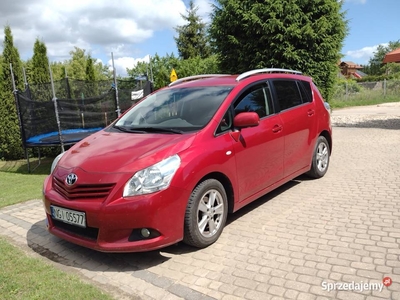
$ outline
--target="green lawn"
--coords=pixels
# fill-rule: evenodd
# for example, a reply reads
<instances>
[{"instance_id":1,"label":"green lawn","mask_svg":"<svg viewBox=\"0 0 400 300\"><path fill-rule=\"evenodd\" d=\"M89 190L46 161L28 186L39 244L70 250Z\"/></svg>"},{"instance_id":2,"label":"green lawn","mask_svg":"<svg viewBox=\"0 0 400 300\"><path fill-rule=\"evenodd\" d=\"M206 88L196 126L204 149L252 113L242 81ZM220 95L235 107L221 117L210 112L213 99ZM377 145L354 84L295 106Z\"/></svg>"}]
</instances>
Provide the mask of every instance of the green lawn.
<instances>
[{"instance_id":1,"label":"green lawn","mask_svg":"<svg viewBox=\"0 0 400 300\"><path fill-rule=\"evenodd\" d=\"M27 165L25 160L13 161L8 162L0 161L0 208L10 205L33 199L41 199L43 181L50 171L52 159L44 159L38 168L29 174ZM37 161L33 161L33 167L37 165Z\"/></svg>"},{"instance_id":2,"label":"green lawn","mask_svg":"<svg viewBox=\"0 0 400 300\"><path fill-rule=\"evenodd\" d=\"M39 259L28 256L22 251L9 243L0 236L0 299L14 300L49 299L71 300L82 299L112 299L112 296L106 294L96 287L82 282L78 277L61 271L50 264L44 259ZM34 199L41 199L43 181L50 171L51 164L53 159L45 159L37 169L29 174L25 160L8 162L0 161L0 208L10 205ZM36 166L35 160L32 165ZM43 210L43 218L45 217Z\"/></svg>"},{"instance_id":3,"label":"green lawn","mask_svg":"<svg viewBox=\"0 0 400 300\"><path fill-rule=\"evenodd\" d=\"M0 299L20 300L23 299L38 299L68 300L85 299L89 300L98 299L111 299L113 298L91 285L84 283L76 276L68 274L54 267L44 260L27 256L23 251L11 245L1 237L0 240Z\"/></svg>"}]
</instances>

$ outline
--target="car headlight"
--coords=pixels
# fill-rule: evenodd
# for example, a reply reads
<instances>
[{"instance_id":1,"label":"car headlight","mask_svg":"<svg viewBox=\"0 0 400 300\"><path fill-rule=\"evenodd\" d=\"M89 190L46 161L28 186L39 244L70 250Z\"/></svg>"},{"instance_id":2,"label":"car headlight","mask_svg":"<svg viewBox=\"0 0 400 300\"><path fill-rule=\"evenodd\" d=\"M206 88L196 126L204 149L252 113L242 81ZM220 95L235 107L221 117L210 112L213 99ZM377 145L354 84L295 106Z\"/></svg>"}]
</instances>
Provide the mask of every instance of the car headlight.
<instances>
[{"instance_id":1,"label":"car headlight","mask_svg":"<svg viewBox=\"0 0 400 300\"><path fill-rule=\"evenodd\" d=\"M59 161L66 152L63 152L57 156L53 161L52 166L51 164L51 169L50 174L51 174L57 165Z\"/></svg>"},{"instance_id":2,"label":"car headlight","mask_svg":"<svg viewBox=\"0 0 400 300\"><path fill-rule=\"evenodd\" d=\"M166 189L170 184L175 173L179 167L181 162L179 155L174 155L166 159L145 169L139 171L135 173L133 177L126 183L123 193L123 197L147 194Z\"/></svg>"}]
</instances>

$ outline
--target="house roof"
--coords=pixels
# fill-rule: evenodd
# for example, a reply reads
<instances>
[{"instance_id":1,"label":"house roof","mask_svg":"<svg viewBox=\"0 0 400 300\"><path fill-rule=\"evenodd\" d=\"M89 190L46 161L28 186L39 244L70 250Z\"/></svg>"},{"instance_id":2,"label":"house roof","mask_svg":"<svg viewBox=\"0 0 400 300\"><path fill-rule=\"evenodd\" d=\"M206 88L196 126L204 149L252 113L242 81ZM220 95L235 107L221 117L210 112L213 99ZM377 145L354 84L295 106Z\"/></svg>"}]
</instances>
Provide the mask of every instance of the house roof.
<instances>
[{"instance_id":1,"label":"house roof","mask_svg":"<svg viewBox=\"0 0 400 300\"><path fill-rule=\"evenodd\" d=\"M363 67L351 61L344 61L340 63L340 66L347 66L351 68L358 69L362 69Z\"/></svg>"},{"instance_id":2,"label":"house roof","mask_svg":"<svg viewBox=\"0 0 400 300\"><path fill-rule=\"evenodd\" d=\"M398 48L386 54L383 60L383 63L400 62L400 48Z\"/></svg>"}]
</instances>

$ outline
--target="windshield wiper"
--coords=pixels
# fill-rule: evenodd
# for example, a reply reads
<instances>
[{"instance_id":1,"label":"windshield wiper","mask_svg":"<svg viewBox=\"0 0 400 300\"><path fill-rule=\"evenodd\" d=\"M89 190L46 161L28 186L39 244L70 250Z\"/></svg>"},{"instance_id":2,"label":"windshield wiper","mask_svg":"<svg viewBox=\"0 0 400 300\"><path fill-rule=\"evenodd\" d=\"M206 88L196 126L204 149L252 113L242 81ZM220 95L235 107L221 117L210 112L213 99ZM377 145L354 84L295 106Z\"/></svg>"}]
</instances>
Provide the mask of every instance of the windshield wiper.
<instances>
[{"instance_id":1,"label":"windshield wiper","mask_svg":"<svg viewBox=\"0 0 400 300\"><path fill-rule=\"evenodd\" d=\"M113 128L117 129L123 132L134 133L140 133L142 134L147 132L142 130L137 130L133 128L124 126L120 126L114 125Z\"/></svg>"},{"instance_id":2,"label":"windshield wiper","mask_svg":"<svg viewBox=\"0 0 400 300\"><path fill-rule=\"evenodd\" d=\"M142 131L146 132L163 133L172 133L181 134L185 133L183 131L171 128L157 127L135 127L134 130Z\"/></svg>"}]
</instances>

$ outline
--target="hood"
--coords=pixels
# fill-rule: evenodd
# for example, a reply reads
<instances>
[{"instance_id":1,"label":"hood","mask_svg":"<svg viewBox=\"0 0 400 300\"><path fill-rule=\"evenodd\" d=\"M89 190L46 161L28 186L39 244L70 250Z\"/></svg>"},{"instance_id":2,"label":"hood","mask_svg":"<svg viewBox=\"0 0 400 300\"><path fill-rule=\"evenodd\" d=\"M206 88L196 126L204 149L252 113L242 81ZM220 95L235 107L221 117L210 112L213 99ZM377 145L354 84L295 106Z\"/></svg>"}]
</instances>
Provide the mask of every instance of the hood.
<instances>
[{"instance_id":1,"label":"hood","mask_svg":"<svg viewBox=\"0 0 400 300\"><path fill-rule=\"evenodd\" d=\"M184 134L143 134L112 132L101 131L88 137L76 144L70 149L66 153L59 162L59 166L68 169L80 168L87 172L130 172L139 170L155 164L163 159L178 153L188 148L193 142L196 133Z\"/></svg>"}]
</instances>

